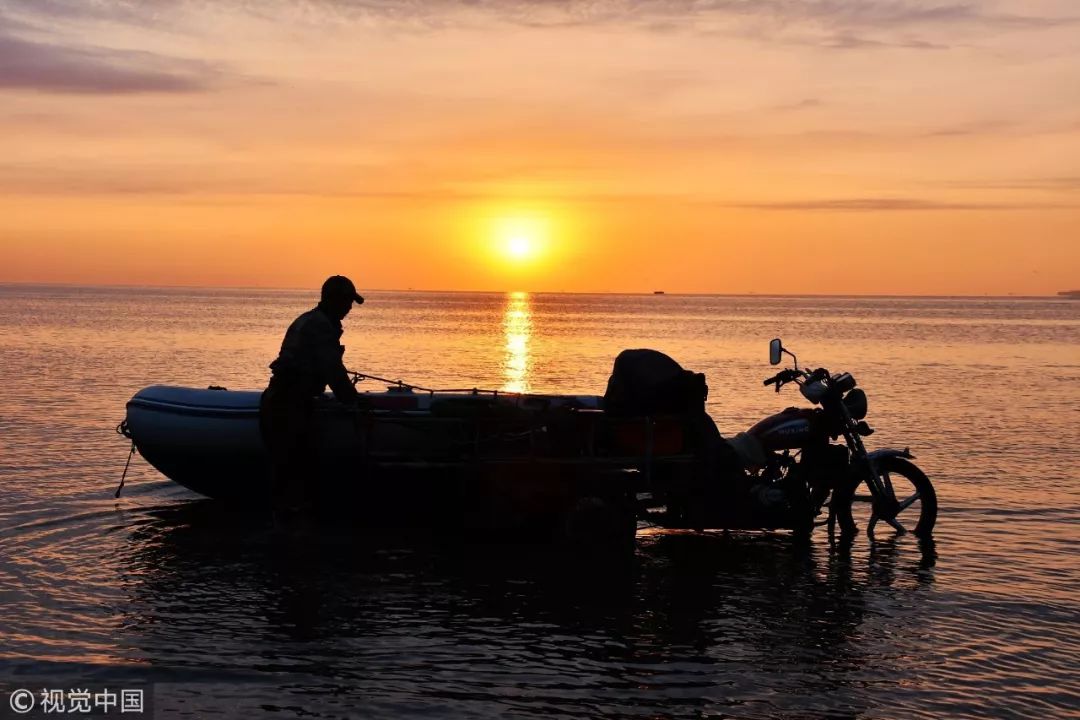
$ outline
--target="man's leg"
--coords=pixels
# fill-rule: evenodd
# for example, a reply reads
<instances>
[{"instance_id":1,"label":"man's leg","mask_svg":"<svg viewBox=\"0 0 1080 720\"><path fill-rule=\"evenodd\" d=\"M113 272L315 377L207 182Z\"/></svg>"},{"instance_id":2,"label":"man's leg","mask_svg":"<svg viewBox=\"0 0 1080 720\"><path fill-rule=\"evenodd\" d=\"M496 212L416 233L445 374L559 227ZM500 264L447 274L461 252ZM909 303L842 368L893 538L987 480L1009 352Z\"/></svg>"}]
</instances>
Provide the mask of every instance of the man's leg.
<instances>
[{"instance_id":1,"label":"man's leg","mask_svg":"<svg viewBox=\"0 0 1080 720\"><path fill-rule=\"evenodd\" d=\"M303 508L306 500L304 489L307 473L306 461L309 430L309 413L304 398L291 396L274 387L264 392L260 407L260 426L271 461L270 499L276 516L291 514Z\"/></svg>"}]
</instances>

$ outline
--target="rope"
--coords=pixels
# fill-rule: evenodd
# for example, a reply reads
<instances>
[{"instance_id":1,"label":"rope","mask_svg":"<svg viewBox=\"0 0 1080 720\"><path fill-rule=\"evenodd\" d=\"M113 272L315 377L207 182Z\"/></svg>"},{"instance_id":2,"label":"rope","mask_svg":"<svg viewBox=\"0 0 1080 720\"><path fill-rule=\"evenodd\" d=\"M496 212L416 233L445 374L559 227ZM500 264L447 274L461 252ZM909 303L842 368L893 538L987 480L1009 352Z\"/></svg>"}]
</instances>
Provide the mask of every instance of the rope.
<instances>
[{"instance_id":1,"label":"rope","mask_svg":"<svg viewBox=\"0 0 1080 720\"><path fill-rule=\"evenodd\" d=\"M352 381L354 385L364 380L368 379L389 384L400 388L427 393L432 395L436 393L456 394L469 393L474 395L485 394L496 396L502 395L513 396L518 396L522 394L496 390L490 390L474 388L434 389L411 384L399 379L393 380L373 375L351 371L347 371L352 377Z\"/></svg>"},{"instance_id":2,"label":"rope","mask_svg":"<svg viewBox=\"0 0 1080 720\"><path fill-rule=\"evenodd\" d=\"M125 484L126 478L132 459L137 450L133 440L120 483L113 497L118 499ZM120 433L120 427L124 427L126 431L126 421L117 429ZM130 431L123 433L126 437L130 437Z\"/></svg>"}]
</instances>

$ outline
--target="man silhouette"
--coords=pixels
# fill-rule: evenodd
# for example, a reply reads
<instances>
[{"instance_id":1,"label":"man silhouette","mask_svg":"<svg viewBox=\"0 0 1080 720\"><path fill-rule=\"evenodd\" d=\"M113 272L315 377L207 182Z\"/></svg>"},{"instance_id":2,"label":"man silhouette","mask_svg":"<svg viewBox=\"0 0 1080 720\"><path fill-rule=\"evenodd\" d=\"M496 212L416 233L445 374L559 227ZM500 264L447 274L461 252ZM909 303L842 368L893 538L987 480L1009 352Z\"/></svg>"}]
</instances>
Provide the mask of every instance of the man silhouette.
<instances>
[{"instance_id":1,"label":"man silhouette","mask_svg":"<svg viewBox=\"0 0 1080 720\"><path fill-rule=\"evenodd\" d=\"M327 278L322 287L320 301L316 307L300 315L287 329L278 357L269 365L273 375L260 400L260 428L263 440L269 451L272 466L271 497L276 521L286 521L309 510L312 501L311 492L317 465L312 443L312 423L315 400L329 386L337 400L348 405L354 405L360 398L343 364L344 345L339 344L343 331L341 322L349 313L353 305L365 302L350 279L340 275Z\"/></svg>"}]
</instances>

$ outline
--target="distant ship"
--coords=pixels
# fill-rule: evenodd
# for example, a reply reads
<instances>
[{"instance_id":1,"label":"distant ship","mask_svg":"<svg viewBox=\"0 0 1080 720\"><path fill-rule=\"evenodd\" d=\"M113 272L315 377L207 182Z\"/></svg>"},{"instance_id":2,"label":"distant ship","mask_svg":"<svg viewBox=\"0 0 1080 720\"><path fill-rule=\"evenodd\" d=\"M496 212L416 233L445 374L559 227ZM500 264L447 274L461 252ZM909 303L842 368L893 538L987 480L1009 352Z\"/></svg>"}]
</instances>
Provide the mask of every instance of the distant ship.
<instances>
[{"instance_id":1,"label":"distant ship","mask_svg":"<svg viewBox=\"0 0 1080 720\"><path fill-rule=\"evenodd\" d=\"M664 295L666 294L665 291L659 290L653 292L654 295Z\"/></svg>"},{"instance_id":2,"label":"distant ship","mask_svg":"<svg viewBox=\"0 0 1080 720\"><path fill-rule=\"evenodd\" d=\"M1080 299L1080 290L1073 290L1069 291L1062 291L1057 294L1060 296L1066 297L1074 299Z\"/></svg>"}]
</instances>

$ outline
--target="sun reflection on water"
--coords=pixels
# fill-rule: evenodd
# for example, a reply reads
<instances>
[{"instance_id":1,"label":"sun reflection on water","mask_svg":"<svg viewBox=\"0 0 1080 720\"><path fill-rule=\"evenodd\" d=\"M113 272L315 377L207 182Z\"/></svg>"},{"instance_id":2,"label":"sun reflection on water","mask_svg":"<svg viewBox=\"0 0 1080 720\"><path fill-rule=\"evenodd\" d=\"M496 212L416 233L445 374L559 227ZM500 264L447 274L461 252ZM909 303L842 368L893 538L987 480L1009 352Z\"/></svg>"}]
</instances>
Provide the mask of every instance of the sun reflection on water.
<instances>
[{"instance_id":1,"label":"sun reflection on water","mask_svg":"<svg viewBox=\"0 0 1080 720\"><path fill-rule=\"evenodd\" d=\"M503 363L503 371L505 379L503 390L511 392L528 392L531 367L530 342L532 334L532 312L530 295L525 292L513 292L508 295L504 312L503 325L505 341L505 353Z\"/></svg>"}]
</instances>

